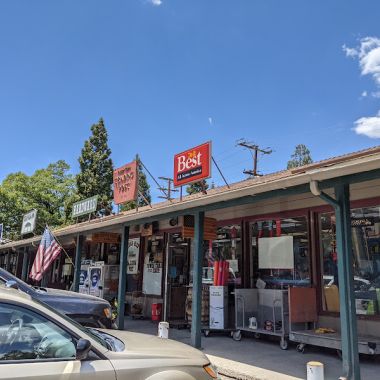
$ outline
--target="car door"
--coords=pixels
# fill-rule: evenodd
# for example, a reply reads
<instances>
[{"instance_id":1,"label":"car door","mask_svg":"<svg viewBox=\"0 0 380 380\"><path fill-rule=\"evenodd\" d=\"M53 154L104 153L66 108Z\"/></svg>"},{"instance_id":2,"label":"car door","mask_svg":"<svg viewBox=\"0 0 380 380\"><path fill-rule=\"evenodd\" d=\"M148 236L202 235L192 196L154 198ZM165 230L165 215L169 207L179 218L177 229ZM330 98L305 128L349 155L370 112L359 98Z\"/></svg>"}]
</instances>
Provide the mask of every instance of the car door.
<instances>
[{"instance_id":1,"label":"car door","mask_svg":"<svg viewBox=\"0 0 380 380\"><path fill-rule=\"evenodd\" d=\"M0 380L12 379L39 380L53 380L57 379L64 380L98 380L116 380L115 372L110 362L95 350L91 350L86 360L80 361L76 359L76 343L78 339L67 329L33 310L23 306L9 302L0 302Z\"/></svg>"}]
</instances>

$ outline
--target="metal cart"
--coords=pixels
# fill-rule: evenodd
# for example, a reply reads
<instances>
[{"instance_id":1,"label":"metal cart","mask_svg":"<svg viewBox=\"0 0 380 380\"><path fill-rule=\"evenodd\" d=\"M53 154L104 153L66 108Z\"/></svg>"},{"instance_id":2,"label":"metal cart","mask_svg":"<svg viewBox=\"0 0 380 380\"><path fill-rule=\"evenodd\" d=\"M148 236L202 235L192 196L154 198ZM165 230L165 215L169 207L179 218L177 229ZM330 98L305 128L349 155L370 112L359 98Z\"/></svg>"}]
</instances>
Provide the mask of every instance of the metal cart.
<instances>
[{"instance_id":1,"label":"metal cart","mask_svg":"<svg viewBox=\"0 0 380 380\"><path fill-rule=\"evenodd\" d=\"M342 349L341 344L341 337L338 332L330 333L319 334L314 330L302 330L298 331L291 331L289 337L290 335L290 340L298 343L296 350L301 353L304 353L306 345L310 345L329 348L338 350L337 351L339 355ZM359 353L370 355L380 355L380 338L371 336L364 336L358 335L358 349Z\"/></svg>"},{"instance_id":2,"label":"metal cart","mask_svg":"<svg viewBox=\"0 0 380 380\"><path fill-rule=\"evenodd\" d=\"M288 294L287 290L266 289L235 289L236 330L233 334L233 340L241 340L241 331L248 331L255 334L257 338L262 334L280 337L280 347L285 351L288 347L289 322L288 301ZM256 321L254 328L250 327L250 319L255 317Z\"/></svg>"},{"instance_id":3,"label":"metal cart","mask_svg":"<svg viewBox=\"0 0 380 380\"><path fill-rule=\"evenodd\" d=\"M338 355L340 355L342 346L340 333L328 328L323 328L315 329L318 325L318 319L316 293L316 288L289 288L289 319L290 327L289 340L298 343L296 350L302 354L305 350L306 345L310 345L329 348L337 350ZM358 334L358 351L363 354L374 355L380 354L380 337L364 335Z\"/></svg>"}]
</instances>

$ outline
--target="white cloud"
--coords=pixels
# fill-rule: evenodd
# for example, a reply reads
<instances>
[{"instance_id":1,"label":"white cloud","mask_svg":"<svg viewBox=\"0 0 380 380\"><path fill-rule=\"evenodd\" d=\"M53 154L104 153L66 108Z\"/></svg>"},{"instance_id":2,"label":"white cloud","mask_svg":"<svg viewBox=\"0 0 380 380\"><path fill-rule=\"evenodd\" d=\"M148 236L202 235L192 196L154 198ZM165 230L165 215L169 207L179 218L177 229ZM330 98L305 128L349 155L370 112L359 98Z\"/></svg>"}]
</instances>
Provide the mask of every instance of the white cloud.
<instances>
[{"instance_id":1,"label":"white cloud","mask_svg":"<svg viewBox=\"0 0 380 380\"><path fill-rule=\"evenodd\" d=\"M361 95L362 98L363 96L363 98L368 96L368 92L367 91L363 91Z\"/></svg>"},{"instance_id":2,"label":"white cloud","mask_svg":"<svg viewBox=\"0 0 380 380\"><path fill-rule=\"evenodd\" d=\"M213 121L212 117L208 117L208 121L210 125L213 125Z\"/></svg>"},{"instance_id":3,"label":"white cloud","mask_svg":"<svg viewBox=\"0 0 380 380\"><path fill-rule=\"evenodd\" d=\"M371 95L372 97L376 98L380 98L380 91L374 91L376 92L372 92Z\"/></svg>"},{"instance_id":4,"label":"white cloud","mask_svg":"<svg viewBox=\"0 0 380 380\"><path fill-rule=\"evenodd\" d=\"M356 57L358 55L358 51L354 48L350 48L348 47L344 44L342 47L343 51L345 52L347 57Z\"/></svg>"},{"instance_id":5,"label":"white cloud","mask_svg":"<svg viewBox=\"0 0 380 380\"><path fill-rule=\"evenodd\" d=\"M363 117L355 121L355 125L354 129L356 133L360 135L364 135L371 138L380 138L380 110L376 116L368 117Z\"/></svg>"},{"instance_id":6,"label":"white cloud","mask_svg":"<svg viewBox=\"0 0 380 380\"><path fill-rule=\"evenodd\" d=\"M377 85L380 86L380 39L376 37L365 37L360 40L360 45L355 48L350 48L343 44L343 49L348 57L358 58L362 76L363 75L371 75Z\"/></svg>"},{"instance_id":7,"label":"white cloud","mask_svg":"<svg viewBox=\"0 0 380 380\"><path fill-rule=\"evenodd\" d=\"M162 4L162 0L150 0L151 4L155 6L160 6Z\"/></svg>"}]
</instances>

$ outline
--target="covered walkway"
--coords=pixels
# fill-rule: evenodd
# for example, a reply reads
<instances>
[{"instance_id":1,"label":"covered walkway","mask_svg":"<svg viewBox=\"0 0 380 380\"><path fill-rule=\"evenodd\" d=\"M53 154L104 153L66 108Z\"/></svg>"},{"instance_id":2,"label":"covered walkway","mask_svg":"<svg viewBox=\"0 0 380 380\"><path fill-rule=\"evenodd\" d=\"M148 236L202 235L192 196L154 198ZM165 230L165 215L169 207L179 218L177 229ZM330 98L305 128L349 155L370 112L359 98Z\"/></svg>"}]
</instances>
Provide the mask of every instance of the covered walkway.
<instances>
[{"instance_id":1,"label":"covered walkway","mask_svg":"<svg viewBox=\"0 0 380 380\"><path fill-rule=\"evenodd\" d=\"M306 363L313 360L322 362L325 366L325 380L337 380L341 375L342 363L334 350L321 349L309 346L304 354L297 353L294 345L290 345L288 350L284 351L279 348L278 342L265 339L256 340L252 337L245 337L238 343L226 335L215 335L202 339L202 350L219 369L221 374L225 374L227 378L233 378L263 380L279 380L306 379ZM380 364L380 358L367 357L363 356L360 362L362 380L372 380L377 378ZM157 325L148 320L134 320L125 318L125 330L157 335ZM187 344L191 343L189 330L170 329L169 334L170 338Z\"/></svg>"}]
</instances>

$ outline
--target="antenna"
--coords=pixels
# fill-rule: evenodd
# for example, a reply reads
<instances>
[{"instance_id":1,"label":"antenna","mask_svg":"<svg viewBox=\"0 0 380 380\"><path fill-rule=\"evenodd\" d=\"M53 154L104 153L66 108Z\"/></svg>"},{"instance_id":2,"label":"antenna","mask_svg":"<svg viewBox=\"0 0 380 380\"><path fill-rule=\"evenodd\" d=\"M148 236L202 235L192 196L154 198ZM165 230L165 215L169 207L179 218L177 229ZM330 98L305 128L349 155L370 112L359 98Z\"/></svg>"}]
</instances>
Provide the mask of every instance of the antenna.
<instances>
[{"instance_id":1,"label":"antenna","mask_svg":"<svg viewBox=\"0 0 380 380\"><path fill-rule=\"evenodd\" d=\"M259 173L258 172L258 154L259 152L265 154L270 154L274 151L272 149L268 147L264 149L262 149L256 144L249 142L244 139L239 139L236 144L243 147L247 149L251 152L253 159L253 170L244 170L243 173L254 177L261 176L263 175ZM252 151L254 151L253 155Z\"/></svg>"}]
</instances>

